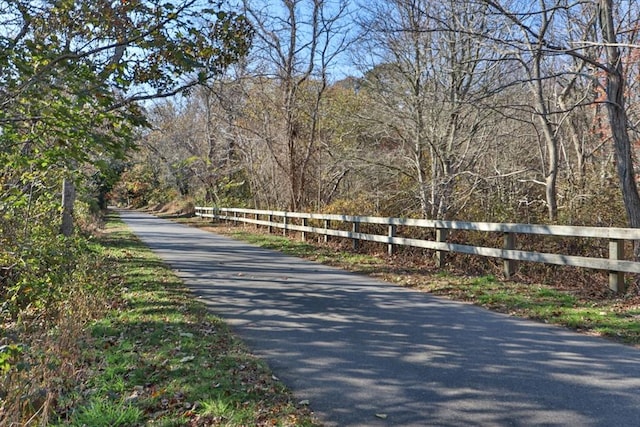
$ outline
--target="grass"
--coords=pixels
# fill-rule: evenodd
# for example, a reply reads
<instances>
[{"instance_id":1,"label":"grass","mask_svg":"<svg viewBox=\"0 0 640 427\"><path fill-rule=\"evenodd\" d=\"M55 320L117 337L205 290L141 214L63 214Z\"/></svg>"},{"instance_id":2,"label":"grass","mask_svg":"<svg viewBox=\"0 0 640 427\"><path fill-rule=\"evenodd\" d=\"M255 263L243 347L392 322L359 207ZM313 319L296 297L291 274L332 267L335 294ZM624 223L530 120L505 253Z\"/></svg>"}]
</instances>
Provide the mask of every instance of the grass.
<instances>
[{"instance_id":1,"label":"grass","mask_svg":"<svg viewBox=\"0 0 640 427\"><path fill-rule=\"evenodd\" d=\"M212 229L217 232L264 247L369 275L400 285L456 300L469 302L503 313L566 327L585 333L602 336L620 342L632 345L640 345L640 300L636 295L617 296L604 291L592 292L588 289L578 292L550 283L526 283L514 281L504 281L492 275L473 277L462 274L454 274L425 264L425 260L417 260L413 257L390 257L379 254L352 253L341 249L339 245L314 244L237 227L231 227L206 223L197 218L180 220L185 224Z\"/></svg>"},{"instance_id":2,"label":"grass","mask_svg":"<svg viewBox=\"0 0 640 427\"><path fill-rule=\"evenodd\" d=\"M284 386L272 374L266 365L250 353L221 320L208 312L204 305L192 296L179 279L120 223L111 217L101 241L103 258L111 265L110 286L118 290L111 309L103 316L87 325L86 341L82 343L82 365L86 375L75 386L60 396L52 424L78 426L125 426L148 425L170 426L247 425L312 426L317 424L304 405L298 405Z\"/></svg>"},{"instance_id":3,"label":"grass","mask_svg":"<svg viewBox=\"0 0 640 427\"><path fill-rule=\"evenodd\" d=\"M140 409L128 404L124 405L118 402L106 400L100 400L94 399L90 404L81 408L74 416L75 420L74 424L78 425L93 426L99 427L100 426L128 426L137 425L141 423L143 419L143 413Z\"/></svg>"},{"instance_id":4,"label":"grass","mask_svg":"<svg viewBox=\"0 0 640 427\"><path fill-rule=\"evenodd\" d=\"M421 288L439 295L444 295L454 299L469 301L496 311L567 327L578 331L602 336L633 345L640 345L640 318L636 304L629 304L624 297L613 297L601 299L591 299L579 298L566 291L555 289L549 285L527 284L512 282L501 282L491 277L474 279L460 278L443 283L424 284Z\"/></svg>"}]
</instances>

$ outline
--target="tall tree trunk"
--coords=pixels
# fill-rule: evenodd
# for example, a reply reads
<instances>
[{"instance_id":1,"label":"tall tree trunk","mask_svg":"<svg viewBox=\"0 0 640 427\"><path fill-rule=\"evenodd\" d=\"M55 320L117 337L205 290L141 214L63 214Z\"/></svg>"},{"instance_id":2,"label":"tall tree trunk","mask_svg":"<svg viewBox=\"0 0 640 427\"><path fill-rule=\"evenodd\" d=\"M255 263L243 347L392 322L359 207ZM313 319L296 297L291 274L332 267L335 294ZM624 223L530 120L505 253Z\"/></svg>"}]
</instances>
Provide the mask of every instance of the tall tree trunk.
<instances>
[{"instance_id":1,"label":"tall tree trunk","mask_svg":"<svg viewBox=\"0 0 640 427\"><path fill-rule=\"evenodd\" d=\"M548 214L548 219L554 223L557 219L558 206L557 205L557 187L558 165L558 142L556 137L551 128L551 124L548 120L546 112L540 114L540 119L545 139L547 155L547 169L545 179L545 191ZM546 111L543 103L539 103L539 107L541 107Z\"/></svg>"},{"instance_id":2,"label":"tall tree trunk","mask_svg":"<svg viewBox=\"0 0 640 427\"><path fill-rule=\"evenodd\" d=\"M640 228L640 198L637 187L631 150L631 143L628 131L628 117L625 109L624 84L624 75L613 19L613 7L612 0L600 0L600 26L605 47L606 57L607 108L610 127L616 155L616 166L626 212L628 225L634 228ZM636 258L639 254L638 247L636 243Z\"/></svg>"},{"instance_id":3,"label":"tall tree trunk","mask_svg":"<svg viewBox=\"0 0 640 427\"><path fill-rule=\"evenodd\" d=\"M535 46L533 66L533 79L532 84L536 113L539 118L546 145L547 163L546 168L543 166L543 170L546 169L545 186L545 192L549 221L553 222L557 222L557 187L558 165L558 141L550 119L550 113L545 98L543 83L542 60L543 62L543 38L550 25L550 19L545 12L543 15L543 24L541 27L541 32L538 38L538 42Z\"/></svg>"}]
</instances>

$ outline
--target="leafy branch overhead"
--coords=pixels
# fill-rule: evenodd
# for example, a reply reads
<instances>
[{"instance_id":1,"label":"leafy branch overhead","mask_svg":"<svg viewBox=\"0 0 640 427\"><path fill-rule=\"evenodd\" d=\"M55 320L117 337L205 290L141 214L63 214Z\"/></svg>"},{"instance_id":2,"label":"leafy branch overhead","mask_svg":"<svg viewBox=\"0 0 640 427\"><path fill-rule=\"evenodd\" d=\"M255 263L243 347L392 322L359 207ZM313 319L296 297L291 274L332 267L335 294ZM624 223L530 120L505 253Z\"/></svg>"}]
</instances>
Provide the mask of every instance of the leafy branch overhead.
<instances>
[{"instance_id":1,"label":"leafy branch overhead","mask_svg":"<svg viewBox=\"0 0 640 427\"><path fill-rule=\"evenodd\" d=\"M228 65L238 60L250 47L251 29L244 16L222 9L221 3L193 0L177 2L145 1L50 1L37 3L20 0L9 0L0 2L3 13L2 51L4 60L1 75L6 88L0 95L3 111L17 102L24 93L47 82L50 89L64 88L86 101L86 96L97 96L104 108L109 105L105 98L109 93L118 94L118 103L110 106L120 106L129 101L171 95L223 72ZM79 80L85 83L73 90Z\"/></svg>"}]
</instances>

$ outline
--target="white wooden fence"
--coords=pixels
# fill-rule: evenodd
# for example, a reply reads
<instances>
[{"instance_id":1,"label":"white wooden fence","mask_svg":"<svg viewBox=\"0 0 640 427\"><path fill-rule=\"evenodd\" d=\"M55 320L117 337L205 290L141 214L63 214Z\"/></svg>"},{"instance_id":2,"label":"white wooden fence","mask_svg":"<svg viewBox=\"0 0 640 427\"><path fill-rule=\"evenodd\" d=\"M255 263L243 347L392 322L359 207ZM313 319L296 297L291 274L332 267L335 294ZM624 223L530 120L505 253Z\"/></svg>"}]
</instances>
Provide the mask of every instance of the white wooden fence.
<instances>
[{"instance_id":1,"label":"white wooden fence","mask_svg":"<svg viewBox=\"0 0 640 427\"><path fill-rule=\"evenodd\" d=\"M624 241L640 240L640 229L566 226L525 224L448 221L307 213L233 208L196 207L196 215L203 218L241 222L269 227L270 233L275 228L282 229L285 234L288 230L301 232L304 241L308 232L325 236L325 241L330 236L352 239L356 249L359 241L381 242L388 245L388 252L392 255L395 245L409 246L435 250L439 266L443 265L445 252L456 252L503 259L504 274L507 278L515 274L515 261L525 261L602 270L609 270L609 287L616 292L625 292L624 273L640 273L640 263L624 259ZM518 234L523 235L530 234L548 236L561 236L579 238L604 239L608 240L609 258L598 258L561 254L516 250L516 238ZM504 234L502 248L474 246L447 242L447 238L451 230L463 230ZM397 226L417 227L435 230L435 241L396 236ZM387 235L360 233L360 224L375 224L387 226ZM349 223L351 231L331 228L331 223ZM309 220L319 220L323 227L309 226Z\"/></svg>"}]
</instances>

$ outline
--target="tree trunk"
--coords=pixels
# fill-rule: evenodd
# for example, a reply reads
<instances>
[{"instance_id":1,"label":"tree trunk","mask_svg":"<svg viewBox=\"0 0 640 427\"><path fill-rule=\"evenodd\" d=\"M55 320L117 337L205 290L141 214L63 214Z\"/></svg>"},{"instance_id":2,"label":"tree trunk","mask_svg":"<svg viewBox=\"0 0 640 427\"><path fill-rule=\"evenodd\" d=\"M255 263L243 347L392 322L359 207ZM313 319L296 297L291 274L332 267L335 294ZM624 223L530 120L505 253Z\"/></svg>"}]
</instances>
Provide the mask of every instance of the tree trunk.
<instances>
[{"instance_id":1,"label":"tree trunk","mask_svg":"<svg viewBox=\"0 0 640 427\"><path fill-rule=\"evenodd\" d=\"M64 178L63 182L62 191L62 222L60 231L63 236L70 237L73 233L73 207L75 200L75 186L72 180Z\"/></svg>"},{"instance_id":2,"label":"tree trunk","mask_svg":"<svg viewBox=\"0 0 640 427\"><path fill-rule=\"evenodd\" d=\"M543 58L542 44L540 41L534 53L535 57L533 65L533 91L536 113L539 118L546 145L547 165L543 165L543 170L546 169L545 184L545 192L549 221L553 222L557 222L557 186L558 164L558 141L550 120L550 113L545 100L543 82L543 75L541 67ZM545 24L544 29L548 28L548 22L545 18Z\"/></svg>"},{"instance_id":3,"label":"tree trunk","mask_svg":"<svg viewBox=\"0 0 640 427\"><path fill-rule=\"evenodd\" d=\"M616 166L626 212L628 225L634 228L640 228L640 197L637 189L631 149L631 143L628 131L628 118L625 108L623 69L613 21L613 9L612 0L600 0L600 26L605 47L606 57L607 108L609 121L616 157ZM636 245L636 258L638 255L638 245Z\"/></svg>"}]
</instances>

